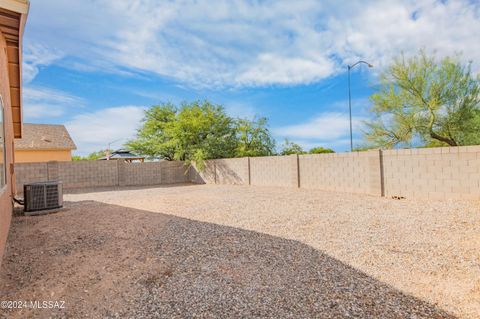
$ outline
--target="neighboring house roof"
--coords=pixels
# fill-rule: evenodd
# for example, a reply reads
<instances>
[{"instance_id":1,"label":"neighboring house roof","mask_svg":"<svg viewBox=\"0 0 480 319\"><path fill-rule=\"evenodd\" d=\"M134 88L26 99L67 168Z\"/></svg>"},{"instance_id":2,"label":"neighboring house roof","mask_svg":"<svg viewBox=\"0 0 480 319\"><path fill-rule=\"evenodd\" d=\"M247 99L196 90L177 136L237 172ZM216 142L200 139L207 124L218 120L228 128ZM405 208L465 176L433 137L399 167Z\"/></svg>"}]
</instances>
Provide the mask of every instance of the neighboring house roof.
<instances>
[{"instance_id":1,"label":"neighboring house roof","mask_svg":"<svg viewBox=\"0 0 480 319\"><path fill-rule=\"evenodd\" d=\"M15 139L15 150L73 150L77 148L64 125L36 124L29 124L25 123L23 126L23 136L19 139Z\"/></svg>"},{"instance_id":2,"label":"neighboring house roof","mask_svg":"<svg viewBox=\"0 0 480 319\"><path fill-rule=\"evenodd\" d=\"M129 159L133 160L138 159L145 159L143 158L145 157L136 155L127 150L120 149L111 153L111 154L109 157L109 159ZM108 157L103 157L98 160L106 160L107 158Z\"/></svg>"}]
</instances>

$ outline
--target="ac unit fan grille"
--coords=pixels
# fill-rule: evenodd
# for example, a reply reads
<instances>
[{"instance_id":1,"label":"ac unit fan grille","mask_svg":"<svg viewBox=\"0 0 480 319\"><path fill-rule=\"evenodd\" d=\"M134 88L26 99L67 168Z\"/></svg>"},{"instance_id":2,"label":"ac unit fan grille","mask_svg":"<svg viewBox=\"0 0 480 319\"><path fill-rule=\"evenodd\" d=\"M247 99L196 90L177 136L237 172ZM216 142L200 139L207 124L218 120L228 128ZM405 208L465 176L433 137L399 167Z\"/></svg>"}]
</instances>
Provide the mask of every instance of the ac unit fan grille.
<instances>
[{"instance_id":1,"label":"ac unit fan grille","mask_svg":"<svg viewBox=\"0 0 480 319\"><path fill-rule=\"evenodd\" d=\"M63 203L62 182L45 182L43 183L38 183L28 184L24 185L25 209L26 212L59 208L62 207Z\"/></svg>"},{"instance_id":2,"label":"ac unit fan grille","mask_svg":"<svg viewBox=\"0 0 480 319\"><path fill-rule=\"evenodd\" d=\"M47 208L51 208L58 207L59 202L59 198L58 185L47 185L45 186L46 196L46 202L45 204Z\"/></svg>"}]
</instances>

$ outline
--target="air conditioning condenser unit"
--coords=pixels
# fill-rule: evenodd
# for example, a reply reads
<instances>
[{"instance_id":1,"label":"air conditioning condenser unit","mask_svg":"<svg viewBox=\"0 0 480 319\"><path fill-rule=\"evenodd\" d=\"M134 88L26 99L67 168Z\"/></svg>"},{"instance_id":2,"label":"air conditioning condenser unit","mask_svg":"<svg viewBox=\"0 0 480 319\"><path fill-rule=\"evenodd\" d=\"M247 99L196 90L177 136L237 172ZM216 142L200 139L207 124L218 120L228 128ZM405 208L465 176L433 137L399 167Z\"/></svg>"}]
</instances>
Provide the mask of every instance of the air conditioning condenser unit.
<instances>
[{"instance_id":1,"label":"air conditioning condenser unit","mask_svg":"<svg viewBox=\"0 0 480 319\"><path fill-rule=\"evenodd\" d=\"M50 181L48 182L40 182L28 184L24 184L24 210L26 213L31 212L36 212L59 209L63 207L63 195L62 182L58 181Z\"/></svg>"}]
</instances>

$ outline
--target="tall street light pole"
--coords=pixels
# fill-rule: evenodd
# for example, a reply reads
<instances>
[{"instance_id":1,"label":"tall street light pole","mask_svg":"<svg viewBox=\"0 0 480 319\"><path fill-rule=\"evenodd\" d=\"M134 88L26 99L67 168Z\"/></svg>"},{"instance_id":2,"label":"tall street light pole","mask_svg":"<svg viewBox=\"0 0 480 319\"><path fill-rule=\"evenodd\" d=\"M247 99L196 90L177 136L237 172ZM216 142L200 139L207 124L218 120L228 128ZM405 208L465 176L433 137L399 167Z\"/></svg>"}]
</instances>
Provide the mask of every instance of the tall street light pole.
<instances>
[{"instance_id":1,"label":"tall street light pole","mask_svg":"<svg viewBox=\"0 0 480 319\"><path fill-rule=\"evenodd\" d=\"M353 151L353 140L352 121L352 115L351 98L351 94L350 75L350 70L356 66L357 65L362 63L366 64L369 68L373 68L373 65L369 63L362 60L360 60L352 65L348 65L348 84L349 104L349 114L350 134L350 141L351 151Z\"/></svg>"}]
</instances>

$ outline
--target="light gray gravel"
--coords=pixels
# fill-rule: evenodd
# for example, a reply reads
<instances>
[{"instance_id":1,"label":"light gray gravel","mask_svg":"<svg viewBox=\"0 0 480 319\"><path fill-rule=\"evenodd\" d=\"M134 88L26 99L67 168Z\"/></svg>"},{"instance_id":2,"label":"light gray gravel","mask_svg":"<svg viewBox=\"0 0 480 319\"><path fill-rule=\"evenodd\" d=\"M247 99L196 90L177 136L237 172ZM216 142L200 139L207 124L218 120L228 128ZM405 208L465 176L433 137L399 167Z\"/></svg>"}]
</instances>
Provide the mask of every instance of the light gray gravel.
<instances>
[{"instance_id":1,"label":"light gray gravel","mask_svg":"<svg viewBox=\"0 0 480 319\"><path fill-rule=\"evenodd\" d=\"M346 194L313 190L272 187L261 187L214 185L191 186L144 189L75 195L69 195L69 200L88 199L166 214L259 232L304 243L406 293L435 304L463 318L480 318L480 201L398 200L361 195Z\"/></svg>"},{"instance_id":2,"label":"light gray gravel","mask_svg":"<svg viewBox=\"0 0 480 319\"><path fill-rule=\"evenodd\" d=\"M447 314L426 303L407 295L301 243L259 233L206 223L174 218L154 240L158 259L170 261L162 273L148 278L138 300L139 306L127 317L134 318L152 317L177 318L195 317L200 318L450 318Z\"/></svg>"},{"instance_id":3,"label":"light gray gravel","mask_svg":"<svg viewBox=\"0 0 480 319\"><path fill-rule=\"evenodd\" d=\"M210 186L206 185L128 190L66 195L67 210L57 214L33 217L15 216L6 254L0 273L0 295L5 299L67 300L67 310L8 311L0 314L9 318L37 317L142 318L452 318L446 311L463 318L478 318L476 291L466 289L467 278L474 287L478 279L475 267L478 260L478 213L473 202L444 202L396 201L371 197L289 189ZM455 307L450 303L456 291L458 303Z\"/></svg>"}]
</instances>

